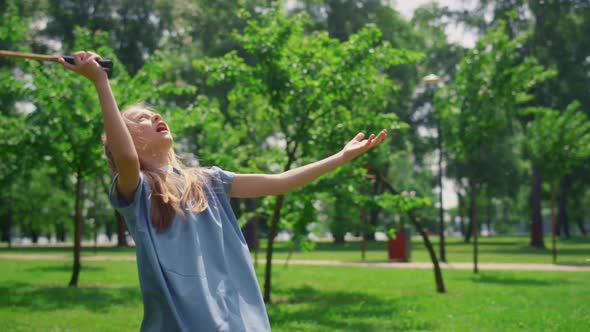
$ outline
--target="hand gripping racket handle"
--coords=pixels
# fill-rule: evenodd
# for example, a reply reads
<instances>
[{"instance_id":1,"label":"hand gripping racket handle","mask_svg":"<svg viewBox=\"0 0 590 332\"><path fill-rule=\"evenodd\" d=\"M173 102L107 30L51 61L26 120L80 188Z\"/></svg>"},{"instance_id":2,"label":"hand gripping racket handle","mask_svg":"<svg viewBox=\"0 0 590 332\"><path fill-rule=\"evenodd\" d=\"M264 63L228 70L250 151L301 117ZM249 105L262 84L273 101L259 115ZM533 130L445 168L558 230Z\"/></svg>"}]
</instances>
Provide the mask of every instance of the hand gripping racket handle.
<instances>
[{"instance_id":1,"label":"hand gripping racket handle","mask_svg":"<svg viewBox=\"0 0 590 332\"><path fill-rule=\"evenodd\" d=\"M102 59L98 60L97 59L98 64L106 70L107 72L108 77L111 77L113 66L113 61L109 60ZM75 64L74 62L74 58L71 56L62 56L62 57L67 63L71 64Z\"/></svg>"}]
</instances>

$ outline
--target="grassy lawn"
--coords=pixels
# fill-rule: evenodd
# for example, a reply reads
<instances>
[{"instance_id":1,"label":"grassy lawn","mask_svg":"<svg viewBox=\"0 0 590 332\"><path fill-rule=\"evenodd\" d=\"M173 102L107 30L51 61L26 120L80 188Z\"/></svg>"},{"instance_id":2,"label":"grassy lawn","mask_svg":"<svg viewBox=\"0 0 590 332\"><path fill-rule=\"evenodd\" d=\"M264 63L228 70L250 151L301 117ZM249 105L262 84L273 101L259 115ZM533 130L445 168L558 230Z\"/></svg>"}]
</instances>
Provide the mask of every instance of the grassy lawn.
<instances>
[{"instance_id":1,"label":"grassy lawn","mask_svg":"<svg viewBox=\"0 0 590 332\"><path fill-rule=\"evenodd\" d=\"M268 306L273 331L402 331L415 330L440 331L587 331L590 324L590 316L587 301L590 296L589 272L532 272L484 271L477 276L469 271L443 271L448 294L435 294L432 271L351 267L277 266L273 268L273 304ZM24 261L0 259L0 331L137 331L143 315L135 262L111 261L84 262L79 289L65 288L70 275L71 261ZM258 266L259 281L263 276L263 265Z\"/></svg>"},{"instance_id":2,"label":"grassy lawn","mask_svg":"<svg viewBox=\"0 0 590 332\"><path fill-rule=\"evenodd\" d=\"M533 248L529 246L529 237L524 237L512 236L508 237L488 237L480 238L479 253L479 261L483 263L552 263L551 248L551 241L549 237L545 238L546 249ZM360 242L352 241L342 244L336 244L329 242L318 242L314 251L309 252L293 251L291 259L321 260L361 261ZM574 237L570 239L558 239L558 264L590 265L590 237ZM472 262L472 243L466 243L460 238L448 238L446 242L447 261L452 262ZM7 248L5 244L0 249L0 254L46 254L71 255L72 251L71 247L23 247ZM135 254L134 248L99 247L97 253L93 251L92 246L89 242L82 251L83 256L103 255L114 256L131 256ZM387 242L367 242L366 261L387 261ZM420 238L414 237L412 240L411 261L420 262L430 261L428 254ZM275 246L274 259L284 259L288 256L290 248L286 242L277 242ZM261 247L258 254L259 259L265 259L266 242L261 240ZM438 237L434 236L430 238L438 255Z\"/></svg>"},{"instance_id":3,"label":"grassy lawn","mask_svg":"<svg viewBox=\"0 0 590 332\"><path fill-rule=\"evenodd\" d=\"M479 261L483 263L552 263L551 248L551 241L549 237L545 238L546 249L533 248L529 246L529 237L512 237L492 237L480 238L479 245ZM341 244L322 242L317 243L315 250L310 252L293 251L292 259L361 261L360 241ZM558 256L558 264L590 265L590 237L574 237L570 239L561 239L557 240ZM447 238L445 247L448 262L471 262L473 258L473 244L464 242L462 238ZM373 261L387 261L387 242L367 242L366 260ZM421 238L412 238L411 261L420 262L431 261ZM284 243L279 243L273 257L279 259L287 257L290 250ZM432 235L431 239L438 257L438 237ZM265 257L263 252L259 257Z\"/></svg>"}]
</instances>

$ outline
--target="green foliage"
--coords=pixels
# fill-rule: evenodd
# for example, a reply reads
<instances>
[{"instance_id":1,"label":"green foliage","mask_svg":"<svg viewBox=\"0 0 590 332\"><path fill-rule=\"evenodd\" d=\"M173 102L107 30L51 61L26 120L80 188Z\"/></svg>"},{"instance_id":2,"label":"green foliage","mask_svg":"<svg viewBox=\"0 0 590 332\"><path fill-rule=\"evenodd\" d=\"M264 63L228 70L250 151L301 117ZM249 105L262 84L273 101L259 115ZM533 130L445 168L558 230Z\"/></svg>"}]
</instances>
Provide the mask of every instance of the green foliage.
<instances>
[{"instance_id":1,"label":"green foliage","mask_svg":"<svg viewBox=\"0 0 590 332\"><path fill-rule=\"evenodd\" d=\"M27 20L23 20L18 14L18 10L15 4L9 3L7 8L3 10L0 16L0 46L12 45L20 43L25 40L26 26ZM21 48L16 51L23 51L24 49L22 44Z\"/></svg>"},{"instance_id":2,"label":"green foliage","mask_svg":"<svg viewBox=\"0 0 590 332\"><path fill-rule=\"evenodd\" d=\"M36 110L31 116L31 124L35 126L40 130L36 147L41 155L47 156L46 162L54 163L68 172L61 172L62 176L80 172L85 176L105 171L100 140L102 129L102 119L100 115L99 105L94 86L81 76L70 72L65 72L63 68L54 64L48 65L32 63L33 77L33 89L29 92L34 98ZM77 29L76 49L98 49L97 45L103 45L108 37L105 33L91 33L83 29Z\"/></svg>"},{"instance_id":3,"label":"green foliage","mask_svg":"<svg viewBox=\"0 0 590 332\"><path fill-rule=\"evenodd\" d=\"M63 208L73 208L73 195L66 201L62 193L73 190L71 175L80 173L89 181L98 181L95 175L108 173L101 143L101 136L103 129L100 107L94 86L85 78L72 72L66 72L60 65L20 61L24 71L32 73L30 83L0 67L0 75L6 75L8 80L0 82L0 86L6 85L8 89L0 91L0 96L6 91L13 99L11 103L6 103L10 108L3 108L0 123L5 129L0 134L0 140L5 147L1 153L3 161L0 167L0 174L14 189L12 196L2 199L16 203L11 211L2 211L18 222L22 229L36 230L48 221L63 231L67 229L63 224ZM125 105L142 100L157 104L163 103L162 99L196 92L194 87L181 81L160 81L169 67L169 62L159 53L154 54L137 74L131 77L110 48L105 47L110 37L104 32L75 28L74 50L94 50L105 58L113 59L116 65L111 84L120 104ZM45 213L43 205L35 214L29 211L27 198L37 197L44 202L56 204L55 211L51 214ZM11 109L20 98L31 102L34 110L29 114L23 114ZM53 169L50 186L46 175L40 175L50 164ZM108 220L104 214L94 212L93 220ZM158 111L169 112L175 109L175 104L169 104ZM99 192L104 195L103 184L101 179L95 186L100 186ZM100 201L93 197L89 208L93 208ZM34 181L34 185L22 187L22 182ZM59 201L42 198L48 196ZM25 177L15 181L14 177ZM3 33L7 28L0 28ZM27 176L31 171L33 176ZM101 209L106 205L101 203Z\"/></svg>"},{"instance_id":4,"label":"green foliage","mask_svg":"<svg viewBox=\"0 0 590 332\"><path fill-rule=\"evenodd\" d=\"M381 108L388 102L386 98L392 90L391 82L378 71L383 67L414 60L418 57L410 52L394 49L387 45L377 43L381 33L374 27L368 27L351 37L349 41L341 44L324 33L317 32L308 37L304 35L303 27L305 20L301 15L287 18L273 9L258 21L251 21L243 35L236 35L236 39L256 60L255 66L249 66L233 52L220 59L195 61L194 65L198 70L207 72L208 84L230 83L234 86L229 94L230 107L238 109L257 96L262 96L266 101L265 111L267 121L284 135L290 145L297 143L305 151L317 142L332 143L339 137L338 146L350 136L350 128L363 119L377 124L380 120L397 129L395 118L392 114L375 114L370 117L359 115L368 111ZM252 117L249 113L243 117ZM338 127L333 125L338 120Z\"/></svg>"},{"instance_id":5,"label":"green foliage","mask_svg":"<svg viewBox=\"0 0 590 332\"><path fill-rule=\"evenodd\" d=\"M243 32L234 34L235 39L247 53L245 57L237 52L231 52L220 58L206 58L193 61L194 68L205 78L207 86L213 88L224 88L226 92L218 102L220 111L210 110L200 113L201 121L193 121L199 132L211 134L221 132L230 133L221 140L207 139L214 148L201 146L208 159L225 162L224 166L258 172L275 172L304 164L338 151L359 130L374 131L384 127L393 131L404 127L395 114L383 112L396 88L383 70L392 66L413 62L420 58L419 53L393 48L389 43L381 41L381 32L373 25L367 26L342 43L322 31L307 34L304 27L309 20L302 14L286 17L276 6L256 20L250 20ZM286 209L280 225L298 234L307 232L305 225L313 220L313 194L291 193L294 198L285 200ZM333 193L342 200L343 192L353 197L354 206L360 206L363 195L355 167L347 166L322 181L324 185L331 182L328 178L339 178L337 185L328 185ZM262 215L272 215L274 206L272 198L264 198L261 203ZM352 181L343 184L342 175L352 176ZM364 155L358 163L367 163L370 157ZM219 151L232 151L231 157L226 153L219 156ZM206 120L215 117L215 122Z\"/></svg>"},{"instance_id":6,"label":"green foliage","mask_svg":"<svg viewBox=\"0 0 590 332\"><path fill-rule=\"evenodd\" d=\"M30 176L22 176L15 179L10 188L12 209L12 216L17 223L21 236L31 237L34 236L49 236L55 234L63 234L72 229L71 224L73 205L73 201L69 192L70 188L59 182L60 178L56 168L49 165L40 165L30 170Z\"/></svg>"},{"instance_id":7,"label":"green foliage","mask_svg":"<svg viewBox=\"0 0 590 332\"><path fill-rule=\"evenodd\" d=\"M453 85L446 87L436 94L436 109L441 111L441 118L443 125L446 149L459 160L469 165L467 176L477 182L497 178L481 172L482 169L489 170L493 160L501 160L511 153L505 147L510 147L509 140L511 136L512 120L532 97L531 89L541 82L555 76L555 72L538 65L534 58L522 58L518 50L527 37L526 33L511 40L506 34L504 24L500 24L497 28L491 30L477 42L476 46L461 60Z\"/></svg>"},{"instance_id":8,"label":"green foliage","mask_svg":"<svg viewBox=\"0 0 590 332\"><path fill-rule=\"evenodd\" d=\"M408 193L404 191L400 194L384 193L377 198L377 204L385 209L391 209L395 210L397 209L401 211L406 212L419 207L430 205L432 204L429 198L425 197L418 197L414 191Z\"/></svg>"},{"instance_id":9,"label":"green foliage","mask_svg":"<svg viewBox=\"0 0 590 332\"><path fill-rule=\"evenodd\" d=\"M13 214L15 209L20 208L14 201L14 194L10 189L14 187L16 178L28 172L29 165L37 158L31 151L30 144L33 140L35 129L27 125L27 116L17 105L17 101L22 101L25 95L27 82L20 68L15 68L14 61L4 58L0 58L0 129L0 161L0 185L5 189L0 192L0 231L2 240L9 240L11 229L18 220ZM0 14L0 49L10 48L21 51L27 51L24 42L29 20L19 18L16 4L10 3Z\"/></svg>"},{"instance_id":10,"label":"green foliage","mask_svg":"<svg viewBox=\"0 0 590 332\"><path fill-rule=\"evenodd\" d=\"M389 240L395 239L396 235L396 229L394 228L388 228L385 233L388 239L391 239Z\"/></svg>"},{"instance_id":11,"label":"green foliage","mask_svg":"<svg viewBox=\"0 0 590 332\"><path fill-rule=\"evenodd\" d=\"M534 109L535 119L529 124L527 129L528 147L533 159L541 169L544 175L552 181L558 180L590 156L590 122L586 114L581 111L579 102L572 102L563 113L552 109L540 108Z\"/></svg>"}]
</instances>

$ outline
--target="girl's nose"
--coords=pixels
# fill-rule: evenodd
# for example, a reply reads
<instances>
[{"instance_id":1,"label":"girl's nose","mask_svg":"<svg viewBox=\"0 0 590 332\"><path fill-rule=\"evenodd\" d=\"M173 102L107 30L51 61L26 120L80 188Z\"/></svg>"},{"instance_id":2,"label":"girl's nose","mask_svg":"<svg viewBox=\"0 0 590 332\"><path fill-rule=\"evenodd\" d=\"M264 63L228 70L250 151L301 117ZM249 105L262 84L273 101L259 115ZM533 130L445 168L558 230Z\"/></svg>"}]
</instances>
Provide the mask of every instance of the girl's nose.
<instances>
[{"instance_id":1,"label":"girl's nose","mask_svg":"<svg viewBox=\"0 0 590 332\"><path fill-rule=\"evenodd\" d=\"M163 119L162 118L159 114L154 114L152 118L152 122L154 122L154 123L159 121Z\"/></svg>"}]
</instances>

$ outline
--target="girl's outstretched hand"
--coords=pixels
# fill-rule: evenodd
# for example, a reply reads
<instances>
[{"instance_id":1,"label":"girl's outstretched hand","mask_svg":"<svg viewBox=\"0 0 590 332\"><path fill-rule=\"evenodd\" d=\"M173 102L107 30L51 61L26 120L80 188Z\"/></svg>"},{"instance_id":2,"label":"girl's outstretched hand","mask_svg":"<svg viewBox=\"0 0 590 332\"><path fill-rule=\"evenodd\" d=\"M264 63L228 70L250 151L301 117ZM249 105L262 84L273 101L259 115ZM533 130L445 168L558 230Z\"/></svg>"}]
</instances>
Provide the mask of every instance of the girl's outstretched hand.
<instances>
[{"instance_id":1,"label":"girl's outstretched hand","mask_svg":"<svg viewBox=\"0 0 590 332\"><path fill-rule=\"evenodd\" d=\"M68 63L62 58L59 59L59 62L66 68L81 74L90 80L96 83L99 80L108 78L106 71L98 64L97 60L101 59L101 57L93 52L80 51L73 54L74 61L73 65Z\"/></svg>"},{"instance_id":2,"label":"girl's outstretched hand","mask_svg":"<svg viewBox=\"0 0 590 332\"><path fill-rule=\"evenodd\" d=\"M383 129L377 136L371 134L368 139L362 139L366 136L363 132L359 133L349 142L345 146L342 151L343 155L346 160L350 160L358 156L376 146L380 144L387 135L387 130Z\"/></svg>"}]
</instances>

